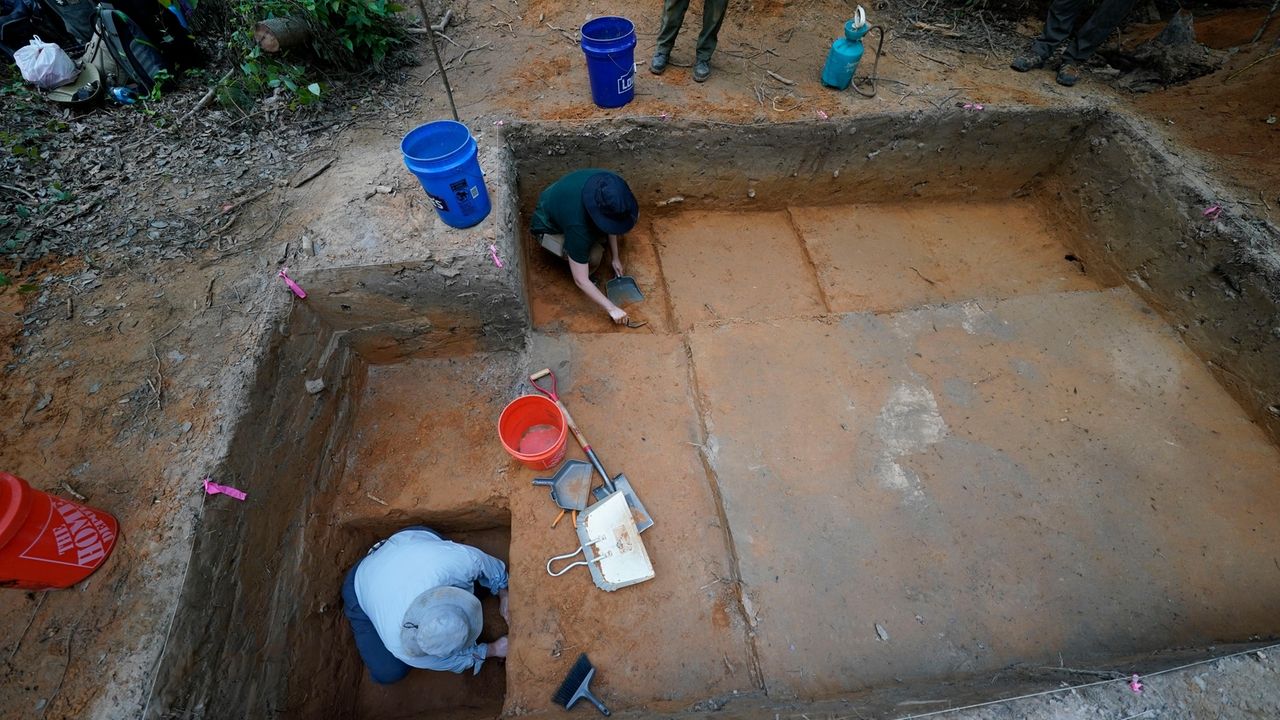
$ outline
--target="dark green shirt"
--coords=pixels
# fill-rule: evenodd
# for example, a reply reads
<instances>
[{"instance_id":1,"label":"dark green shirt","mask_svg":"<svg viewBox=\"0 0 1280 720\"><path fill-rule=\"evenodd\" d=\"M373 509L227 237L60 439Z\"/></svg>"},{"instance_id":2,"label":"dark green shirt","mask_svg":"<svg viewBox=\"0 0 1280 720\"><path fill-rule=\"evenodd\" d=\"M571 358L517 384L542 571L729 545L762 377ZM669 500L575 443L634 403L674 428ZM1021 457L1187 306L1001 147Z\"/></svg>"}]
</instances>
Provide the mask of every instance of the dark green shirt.
<instances>
[{"instance_id":1,"label":"dark green shirt","mask_svg":"<svg viewBox=\"0 0 1280 720\"><path fill-rule=\"evenodd\" d=\"M531 221L530 229L534 234L564 235L564 248L569 258L578 263L587 264L590 259L591 247L593 243L605 244L608 236L595 226L588 214L582 199L582 191L588 179L603 170L595 169L583 169L569 173L545 189L540 196Z\"/></svg>"}]
</instances>

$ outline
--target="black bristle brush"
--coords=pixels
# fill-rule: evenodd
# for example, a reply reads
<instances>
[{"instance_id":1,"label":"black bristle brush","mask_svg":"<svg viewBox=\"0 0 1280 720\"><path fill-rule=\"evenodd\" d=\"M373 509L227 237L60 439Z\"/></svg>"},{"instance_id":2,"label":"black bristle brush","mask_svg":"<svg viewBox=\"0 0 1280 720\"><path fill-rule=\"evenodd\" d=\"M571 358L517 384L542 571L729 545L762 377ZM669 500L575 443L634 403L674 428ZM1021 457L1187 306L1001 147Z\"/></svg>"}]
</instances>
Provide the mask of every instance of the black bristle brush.
<instances>
[{"instance_id":1,"label":"black bristle brush","mask_svg":"<svg viewBox=\"0 0 1280 720\"><path fill-rule=\"evenodd\" d=\"M595 705L598 710L605 716L611 715L610 710L597 698L590 691L589 684L595 673L595 669L584 652L578 658L566 677L552 698L555 703L564 706L568 711L580 698L585 698Z\"/></svg>"}]
</instances>

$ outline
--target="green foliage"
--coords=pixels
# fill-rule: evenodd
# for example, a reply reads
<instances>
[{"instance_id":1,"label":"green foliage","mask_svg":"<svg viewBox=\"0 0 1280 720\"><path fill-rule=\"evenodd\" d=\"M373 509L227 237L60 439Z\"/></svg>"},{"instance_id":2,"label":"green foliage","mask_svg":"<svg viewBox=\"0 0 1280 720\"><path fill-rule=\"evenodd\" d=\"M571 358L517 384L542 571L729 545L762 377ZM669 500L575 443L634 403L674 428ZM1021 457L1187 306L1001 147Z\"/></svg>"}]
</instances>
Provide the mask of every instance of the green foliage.
<instances>
[{"instance_id":1,"label":"green foliage","mask_svg":"<svg viewBox=\"0 0 1280 720\"><path fill-rule=\"evenodd\" d=\"M321 56L330 55L325 59L340 65L347 65L352 61L380 66L394 46L403 42L404 32L395 15L404 9L400 4L383 0L297 0L317 26L334 28L341 46L349 56L345 57L321 46L315 48Z\"/></svg>"},{"instance_id":2,"label":"green foliage","mask_svg":"<svg viewBox=\"0 0 1280 720\"><path fill-rule=\"evenodd\" d=\"M0 88L0 97L9 96L24 100L30 100L36 98L36 94L28 87L24 80L19 77L3 84Z\"/></svg>"},{"instance_id":3,"label":"green foliage","mask_svg":"<svg viewBox=\"0 0 1280 720\"><path fill-rule=\"evenodd\" d=\"M4 287L8 286L12 284L12 280L8 276L3 273L0 273L0 287Z\"/></svg>"},{"instance_id":4,"label":"green foliage","mask_svg":"<svg viewBox=\"0 0 1280 720\"><path fill-rule=\"evenodd\" d=\"M0 144L14 156L26 161L40 161L45 142L55 134L65 131L68 127L66 123L59 120L47 120L42 124L32 124L19 127L0 127Z\"/></svg>"},{"instance_id":5,"label":"green foliage","mask_svg":"<svg viewBox=\"0 0 1280 720\"><path fill-rule=\"evenodd\" d=\"M6 254L14 252L24 247L33 234L28 230L20 230L13 233L13 235L0 244L0 254Z\"/></svg>"},{"instance_id":6,"label":"green foliage","mask_svg":"<svg viewBox=\"0 0 1280 720\"><path fill-rule=\"evenodd\" d=\"M217 98L223 106L248 112L255 98L273 94L286 94L292 106L303 106L319 101L323 94L323 85L311 78L310 60L319 60L321 64L349 70L380 69L391 51L405 42L407 36L397 14L403 7L387 0L233 0L232 10L237 19L230 46L236 54L236 64L240 72L236 80L219 88ZM273 55L264 53L254 40L253 27L258 21L278 17L295 17L304 19L311 28L312 40L308 48Z\"/></svg>"},{"instance_id":7,"label":"green foliage","mask_svg":"<svg viewBox=\"0 0 1280 720\"><path fill-rule=\"evenodd\" d=\"M160 100L163 94L162 86L173 78L171 74L167 69L159 69L154 76L154 84L148 94L141 98L144 102L155 102Z\"/></svg>"}]
</instances>

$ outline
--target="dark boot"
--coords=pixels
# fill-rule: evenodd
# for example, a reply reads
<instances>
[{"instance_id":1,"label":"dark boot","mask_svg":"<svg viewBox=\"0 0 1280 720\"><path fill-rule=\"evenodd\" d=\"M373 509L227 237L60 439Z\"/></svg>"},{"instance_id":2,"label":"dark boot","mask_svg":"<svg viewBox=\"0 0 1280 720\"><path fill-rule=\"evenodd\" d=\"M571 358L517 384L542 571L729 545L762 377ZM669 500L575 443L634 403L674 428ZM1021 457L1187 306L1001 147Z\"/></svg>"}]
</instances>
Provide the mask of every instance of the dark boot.
<instances>
[{"instance_id":1,"label":"dark boot","mask_svg":"<svg viewBox=\"0 0 1280 720\"><path fill-rule=\"evenodd\" d=\"M1012 69L1018 72L1026 72L1044 67L1046 62L1045 58L1033 53L1029 54L1021 55L1014 58L1010 65Z\"/></svg>"},{"instance_id":2,"label":"dark boot","mask_svg":"<svg viewBox=\"0 0 1280 720\"><path fill-rule=\"evenodd\" d=\"M668 66L670 57L669 51L660 49L655 52L649 67L650 72L656 75L662 74Z\"/></svg>"},{"instance_id":3,"label":"dark boot","mask_svg":"<svg viewBox=\"0 0 1280 720\"><path fill-rule=\"evenodd\" d=\"M1056 76L1056 80L1058 84L1068 87L1074 86L1080 79L1082 74L1082 70L1080 66L1070 62L1063 62L1059 67Z\"/></svg>"},{"instance_id":4,"label":"dark boot","mask_svg":"<svg viewBox=\"0 0 1280 720\"><path fill-rule=\"evenodd\" d=\"M711 69L709 64L709 60L697 60L694 67L693 74L693 78L695 81L700 83L706 81L709 77L711 73Z\"/></svg>"}]
</instances>

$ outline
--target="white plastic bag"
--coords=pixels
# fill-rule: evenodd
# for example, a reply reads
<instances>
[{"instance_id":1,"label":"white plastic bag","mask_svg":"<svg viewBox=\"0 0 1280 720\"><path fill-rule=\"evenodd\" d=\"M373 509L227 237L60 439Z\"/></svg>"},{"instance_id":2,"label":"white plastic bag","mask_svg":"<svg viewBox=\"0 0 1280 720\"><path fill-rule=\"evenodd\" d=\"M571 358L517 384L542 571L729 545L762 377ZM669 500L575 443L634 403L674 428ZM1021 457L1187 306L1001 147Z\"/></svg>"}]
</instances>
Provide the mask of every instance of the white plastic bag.
<instances>
[{"instance_id":1,"label":"white plastic bag","mask_svg":"<svg viewBox=\"0 0 1280 720\"><path fill-rule=\"evenodd\" d=\"M13 55L24 79L44 89L51 89L69 83L79 74L76 66L66 53L57 44L45 43L37 36L32 38L30 44L17 50Z\"/></svg>"}]
</instances>

